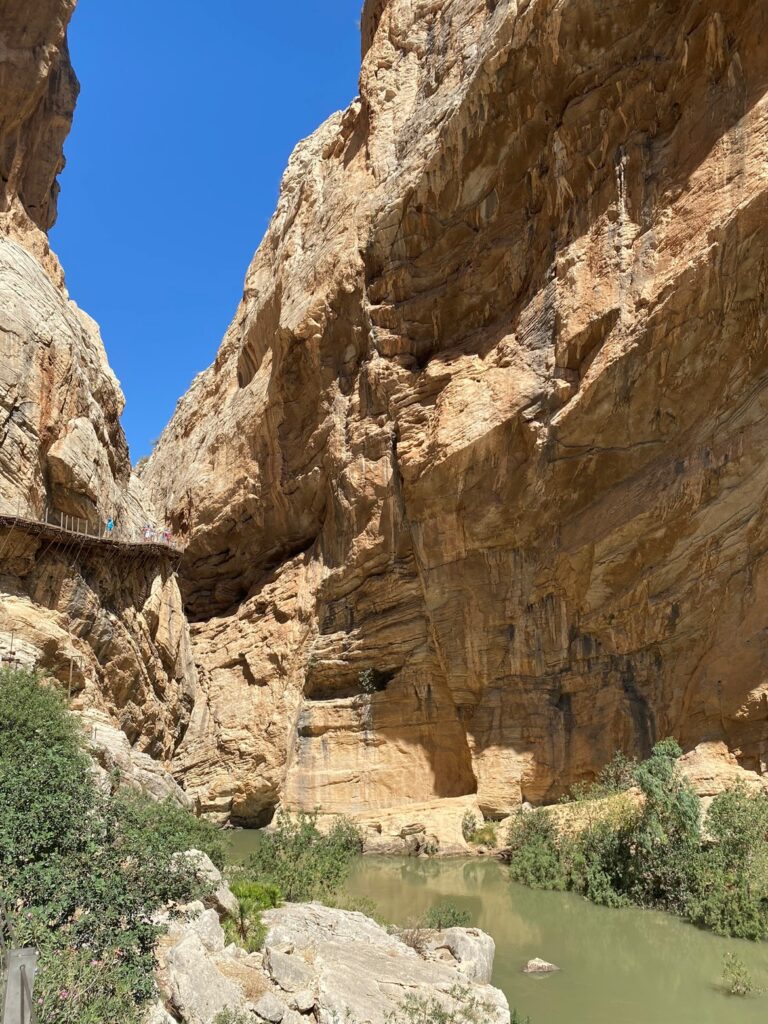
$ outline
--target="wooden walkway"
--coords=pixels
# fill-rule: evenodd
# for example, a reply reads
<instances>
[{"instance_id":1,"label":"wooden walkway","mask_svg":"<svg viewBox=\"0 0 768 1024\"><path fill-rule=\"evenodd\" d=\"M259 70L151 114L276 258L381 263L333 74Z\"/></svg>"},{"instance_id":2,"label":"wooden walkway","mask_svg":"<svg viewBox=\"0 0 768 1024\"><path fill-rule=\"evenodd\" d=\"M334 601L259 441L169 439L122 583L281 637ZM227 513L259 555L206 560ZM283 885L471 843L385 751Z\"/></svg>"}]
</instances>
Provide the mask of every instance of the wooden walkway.
<instances>
[{"instance_id":1,"label":"wooden walkway","mask_svg":"<svg viewBox=\"0 0 768 1024\"><path fill-rule=\"evenodd\" d=\"M152 557L167 559L176 564L181 560L183 549L176 541L167 542L158 538L127 540L105 535L104 529L79 519L58 514L59 523L42 521L0 511L0 529L17 530L28 535L37 536L57 546L74 546L108 552L118 557L133 559Z\"/></svg>"}]
</instances>

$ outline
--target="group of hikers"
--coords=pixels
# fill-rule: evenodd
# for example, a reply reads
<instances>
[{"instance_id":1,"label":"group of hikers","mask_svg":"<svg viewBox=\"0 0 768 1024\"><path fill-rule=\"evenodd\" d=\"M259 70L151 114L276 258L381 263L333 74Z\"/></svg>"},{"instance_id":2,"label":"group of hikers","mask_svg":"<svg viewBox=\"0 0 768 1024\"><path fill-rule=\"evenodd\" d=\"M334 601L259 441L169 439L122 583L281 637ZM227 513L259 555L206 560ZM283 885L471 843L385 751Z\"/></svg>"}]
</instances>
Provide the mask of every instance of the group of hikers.
<instances>
[{"instance_id":1,"label":"group of hikers","mask_svg":"<svg viewBox=\"0 0 768 1024\"><path fill-rule=\"evenodd\" d=\"M151 524L147 522L142 529L137 540L145 543L162 544L174 546L175 542L174 536L170 530L164 527L159 529ZM113 538L116 525L116 520L114 516L110 516L105 523L105 537L109 539Z\"/></svg>"}]
</instances>

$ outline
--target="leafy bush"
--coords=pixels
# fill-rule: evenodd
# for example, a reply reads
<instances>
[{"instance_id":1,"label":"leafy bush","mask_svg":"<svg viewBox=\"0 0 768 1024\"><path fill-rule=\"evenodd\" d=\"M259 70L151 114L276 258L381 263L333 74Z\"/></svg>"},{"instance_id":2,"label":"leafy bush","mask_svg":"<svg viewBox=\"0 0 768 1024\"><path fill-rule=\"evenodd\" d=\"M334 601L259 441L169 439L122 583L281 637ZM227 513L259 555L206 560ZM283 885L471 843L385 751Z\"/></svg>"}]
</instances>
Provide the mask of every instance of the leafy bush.
<instances>
[{"instance_id":1,"label":"leafy bush","mask_svg":"<svg viewBox=\"0 0 768 1024\"><path fill-rule=\"evenodd\" d=\"M75 719L69 715L61 695L27 672L1 671L0 682L0 898L12 918L17 943L40 949L40 971L35 988L38 1016L48 1024L135 1024L143 1015L143 1005L154 995L154 949L159 930L150 920L158 909L190 900L203 893L192 866L173 858L189 841L215 858L220 856L209 830L186 813L126 791L108 797L97 788Z\"/></svg>"},{"instance_id":2,"label":"leafy bush","mask_svg":"<svg viewBox=\"0 0 768 1024\"><path fill-rule=\"evenodd\" d=\"M568 881L557 830L549 814L544 809L530 812L520 812L510 828L508 839L510 851L510 875L513 880L534 888L561 890L566 888Z\"/></svg>"},{"instance_id":3,"label":"leafy bush","mask_svg":"<svg viewBox=\"0 0 768 1024\"><path fill-rule=\"evenodd\" d=\"M467 927L470 922L470 913L459 908L453 901L443 900L430 908L426 916L426 927L439 930L455 927Z\"/></svg>"},{"instance_id":4,"label":"leafy bush","mask_svg":"<svg viewBox=\"0 0 768 1024\"><path fill-rule=\"evenodd\" d=\"M695 922L721 934L756 940L768 936L768 800L765 796L737 786L716 796L709 808L705 830L708 840L695 862L696 884L688 905L688 916Z\"/></svg>"},{"instance_id":5,"label":"leafy bush","mask_svg":"<svg viewBox=\"0 0 768 1024\"><path fill-rule=\"evenodd\" d=\"M723 960L723 984L730 995L745 997L755 991L752 979L743 961L735 953L725 953Z\"/></svg>"},{"instance_id":6,"label":"leafy bush","mask_svg":"<svg viewBox=\"0 0 768 1024\"><path fill-rule=\"evenodd\" d=\"M578 783L571 788L570 795L564 800L589 800L602 799L625 791L637 784L636 775L638 764L637 760L628 757L618 750L609 763L602 768L596 781L591 783Z\"/></svg>"},{"instance_id":7,"label":"leafy bush","mask_svg":"<svg viewBox=\"0 0 768 1024\"><path fill-rule=\"evenodd\" d=\"M495 847L497 844L497 827L495 823L489 821L476 830L471 840L474 844Z\"/></svg>"},{"instance_id":8,"label":"leafy bush","mask_svg":"<svg viewBox=\"0 0 768 1024\"><path fill-rule=\"evenodd\" d=\"M272 830L264 833L262 840L248 862L248 872L257 878L275 885L289 902L299 902L317 900L328 900L336 894L346 879L353 861L362 852L362 838L353 823L339 818L325 835L317 829L317 815L302 812L295 816L280 814Z\"/></svg>"},{"instance_id":9,"label":"leafy bush","mask_svg":"<svg viewBox=\"0 0 768 1024\"><path fill-rule=\"evenodd\" d=\"M715 797L702 830L700 802L676 765L681 751L675 740L666 740L656 745L649 759L632 768L632 777L645 795L641 811L612 820L595 820L574 835L560 834L551 816L544 810L521 814L510 830L510 878L536 888L572 889L603 905L620 906L630 903L664 909L725 935L754 939L768 936L768 797L737 787ZM622 785L627 781L628 764L615 760L606 778Z\"/></svg>"},{"instance_id":10,"label":"leafy bush","mask_svg":"<svg viewBox=\"0 0 768 1024\"><path fill-rule=\"evenodd\" d=\"M463 814L461 825L463 838L468 842L472 840L476 833L478 828L478 823L477 818L473 812L469 809Z\"/></svg>"}]
</instances>

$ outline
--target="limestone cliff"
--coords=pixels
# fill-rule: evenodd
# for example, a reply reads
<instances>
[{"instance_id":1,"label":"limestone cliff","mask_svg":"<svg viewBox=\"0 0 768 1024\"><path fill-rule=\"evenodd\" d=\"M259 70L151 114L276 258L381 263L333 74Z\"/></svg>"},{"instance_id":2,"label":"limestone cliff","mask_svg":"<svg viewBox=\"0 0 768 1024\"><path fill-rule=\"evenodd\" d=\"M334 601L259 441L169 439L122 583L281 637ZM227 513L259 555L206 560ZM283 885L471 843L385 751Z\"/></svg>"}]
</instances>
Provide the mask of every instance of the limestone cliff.
<instances>
[{"instance_id":1,"label":"limestone cliff","mask_svg":"<svg viewBox=\"0 0 768 1024\"><path fill-rule=\"evenodd\" d=\"M162 438L145 478L155 502L190 539L181 575L204 690L174 764L211 811L255 822L277 804L347 810L473 793L487 813L501 815L523 800L547 801L606 761L617 747L642 754L656 737L674 734L688 748L722 740L745 767L764 771L768 751L766 498L768 147L768 7L735 0L607 0L367 0L359 99L298 146L285 173L276 214L247 274L243 299L212 367L196 379Z\"/></svg>"},{"instance_id":2,"label":"limestone cliff","mask_svg":"<svg viewBox=\"0 0 768 1024\"><path fill-rule=\"evenodd\" d=\"M62 145L72 119L78 89L66 47L66 28L75 0L1 0L0 5L0 513L40 521L46 514L76 516L96 530L111 515L126 536L153 514L140 483L132 476L128 450L119 420L125 399L109 366L97 325L68 298L61 269L44 234L56 217L57 174L63 166ZM160 558L129 559L78 542L60 543L8 526L0 529L0 654L49 671L73 688L78 706L98 707L123 727L130 741L159 757L170 757L183 731L194 697L196 679L178 587L170 563Z\"/></svg>"}]
</instances>

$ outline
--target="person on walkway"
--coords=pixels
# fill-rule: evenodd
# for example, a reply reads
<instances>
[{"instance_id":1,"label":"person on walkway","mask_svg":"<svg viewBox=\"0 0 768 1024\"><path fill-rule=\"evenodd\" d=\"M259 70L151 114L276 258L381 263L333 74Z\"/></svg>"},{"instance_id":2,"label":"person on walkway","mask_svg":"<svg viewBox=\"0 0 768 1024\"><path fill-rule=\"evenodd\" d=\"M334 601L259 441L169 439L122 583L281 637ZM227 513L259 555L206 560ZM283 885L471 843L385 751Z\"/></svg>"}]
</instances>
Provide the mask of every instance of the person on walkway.
<instances>
[{"instance_id":1,"label":"person on walkway","mask_svg":"<svg viewBox=\"0 0 768 1024\"><path fill-rule=\"evenodd\" d=\"M108 537L111 537L115 525L114 518L110 516L107 521L106 526L106 532Z\"/></svg>"}]
</instances>

